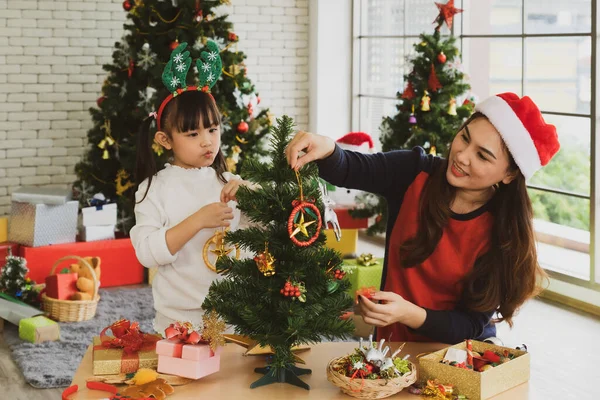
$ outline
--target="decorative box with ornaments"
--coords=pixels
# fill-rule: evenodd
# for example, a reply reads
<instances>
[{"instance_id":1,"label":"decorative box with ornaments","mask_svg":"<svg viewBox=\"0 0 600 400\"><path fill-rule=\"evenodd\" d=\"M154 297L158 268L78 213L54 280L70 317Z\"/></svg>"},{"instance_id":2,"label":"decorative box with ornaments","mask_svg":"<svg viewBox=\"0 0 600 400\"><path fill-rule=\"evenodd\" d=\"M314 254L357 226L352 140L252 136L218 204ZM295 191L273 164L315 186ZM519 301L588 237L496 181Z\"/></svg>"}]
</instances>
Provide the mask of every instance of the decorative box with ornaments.
<instances>
[{"instance_id":1,"label":"decorative box with ornaments","mask_svg":"<svg viewBox=\"0 0 600 400\"><path fill-rule=\"evenodd\" d=\"M361 337L359 347L351 354L344 357L332 359L329 363L327 369L327 377L330 382L337 386L345 393L353 397L364 399L376 399L388 397L398 393L415 382L417 378L417 367L408 360L409 355L402 357L398 356L404 347L404 343L392 352L389 346L384 346L385 339L381 339L377 348L373 342L373 337L371 334L366 347Z\"/></svg>"},{"instance_id":2,"label":"decorative box with ornaments","mask_svg":"<svg viewBox=\"0 0 600 400\"><path fill-rule=\"evenodd\" d=\"M199 379L208 375L218 372L220 368L220 357L222 346L226 343L223 334L225 327L225 323L217 317L216 313L212 312L203 316L203 328L195 327L190 323L173 323L165 331L166 338L157 342L156 349L158 356L157 372L193 379Z\"/></svg>"},{"instance_id":3,"label":"decorative box with ornaments","mask_svg":"<svg viewBox=\"0 0 600 400\"><path fill-rule=\"evenodd\" d=\"M526 351L499 346L494 344L471 340L467 340L456 345L419 357L419 380L425 391L444 394L465 396L470 400L481 400L490 398L502 392L528 381L530 376L530 355ZM442 383L441 386L431 382Z\"/></svg>"}]
</instances>

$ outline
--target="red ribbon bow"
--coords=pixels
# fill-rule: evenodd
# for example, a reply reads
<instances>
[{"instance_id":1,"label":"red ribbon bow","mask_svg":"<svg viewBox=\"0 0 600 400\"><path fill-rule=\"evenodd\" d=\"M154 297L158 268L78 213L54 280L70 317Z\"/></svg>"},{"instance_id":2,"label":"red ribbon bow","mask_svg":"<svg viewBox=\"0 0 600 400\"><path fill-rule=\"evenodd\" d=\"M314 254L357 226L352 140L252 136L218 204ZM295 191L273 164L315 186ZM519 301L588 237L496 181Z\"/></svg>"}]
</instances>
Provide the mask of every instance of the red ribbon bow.
<instances>
[{"instance_id":1,"label":"red ribbon bow","mask_svg":"<svg viewBox=\"0 0 600 400\"><path fill-rule=\"evenodd\" d=\"M158 336L146 334L140 331L139 325L136 321L132 323L128 320L122 319L103 329L100 335L102 346L106 348L121 348L126 353L134 353L155 344L159 339ZM114 338L109 337L106 333L108 330L112 331Z\"/></svg>"},{"instance_id":2,"label":"red ribbon bow","mask_svg":"<svg viewBox=\"0 0 600 400\"><path fill-rule=\"evenodd\" d=\"M174 339L178 340L183 343L188 344L197 344L201 342L206 343L202 336L198 331L194 330L192 323L187 322L183 323L177 322L172 324L165 329L165 337L168 339Z\"/></svg>"}]
</instances>

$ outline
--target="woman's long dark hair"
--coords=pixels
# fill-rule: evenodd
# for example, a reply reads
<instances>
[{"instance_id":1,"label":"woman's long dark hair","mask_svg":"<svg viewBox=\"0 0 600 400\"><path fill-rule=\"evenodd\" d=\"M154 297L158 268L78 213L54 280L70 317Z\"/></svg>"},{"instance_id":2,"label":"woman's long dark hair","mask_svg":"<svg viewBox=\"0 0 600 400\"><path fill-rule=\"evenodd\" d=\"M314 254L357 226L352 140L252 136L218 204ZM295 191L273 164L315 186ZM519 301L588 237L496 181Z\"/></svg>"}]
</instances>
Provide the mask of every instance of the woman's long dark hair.
<instances>
[{"instance_id":1,"label":"woman's long dark hair","mask_svg":"<svg viewBox=\"0 0 600 400\"><path fill-rule=\"evenodd\" d=\"M505 147L510 160L509 171L517 176L509 184L499 183L491 200L490 211L494 216L489 250L477 259L473 268L463 280L463 290L460 304L470 310L480 312L498 311L499 316L496 322L505 321L512 327L512 319L519 307L529 298L538 294L541 290L541 281L548 277L538 263L533 224L533 210L527 191L525 180L513 158ZM434 252L451 215L451 205L457 190L448 183L446 176L448 161L444 160L432 174L425 184L421 198L419 214L419 226L417 234L403 243L400 248L403 267L410 268L423 262ZM475 113L465 123L462 128L478 118L486 118L482 113Z\"/></svg>"},{"instance_id":2,"label":"woman's long dark hair","mask_svg":"<svg viewBox=\"0 0 600 400\"><path fill-rule=\"evenodd\" d=\"M167 103L161 116L160 124L167 136L171 139L174 132L186 132L201 127L206 129L212 126L221 124L221 119L219 111L213 97L206 92L195 91L186 91L180 94ZM158 171L152 146L154 142L154 135L149 129L154 118L148 117L143 122L138 135L136 160L135 179L138 186L148 178L148 184L143 197L139 202L143 201L147 195L153 178ZM224 156L220 148L211 167L216 171L219 179L225 184L226 180L223 175L227 170Z\"/></svg>"}]
</instances>

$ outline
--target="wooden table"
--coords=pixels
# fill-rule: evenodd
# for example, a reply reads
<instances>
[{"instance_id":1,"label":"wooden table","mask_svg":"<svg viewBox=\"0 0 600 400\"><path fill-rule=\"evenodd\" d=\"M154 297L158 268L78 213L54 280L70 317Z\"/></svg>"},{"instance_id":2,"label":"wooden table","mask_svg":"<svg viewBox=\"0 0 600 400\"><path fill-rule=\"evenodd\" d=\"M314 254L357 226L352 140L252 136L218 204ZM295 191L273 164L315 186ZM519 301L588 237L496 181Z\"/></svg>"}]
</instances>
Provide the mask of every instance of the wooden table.
<instances>
[{"instance_id":1,"label":"wooden table","mask_svg":"<svg viewBox=\"0 0 600 400\"><path fill-rule=\"evenodd\" d=\"M243 356L244 348L234 344L227 344L221 356L221 368L219 372L187 385L175 387L175 393L166 398L170 400L197 399L258 399L262 400L273 399L352 399L326 380L326 366L331 359L350 353L358 344L354 342L336 342L315 344L310 351L299 354L306 362L305 368L312 368L312 374L300 377L312 387L310 391L287 384L274 384L254 389L249 388L250 384L262 376L254 371L255 367L265 366L265 357L253 356ZM69 398L74 399L99 399L107 397L107 392L91 391L86 388L86 378L92 376L92 349L90 345L71 383L79 386L80 390ZM402 353L411 355L410 360L415 362L415 357L419 354L438 350L447 346L439 343L407 343ZM526 383L492 398L496 400L514 400L529 399L530 384ZM397 399L417 400L421 398L404 391L390 398ZM397 342L390 347L397 348Z\"/></svg>"}]
</instances>

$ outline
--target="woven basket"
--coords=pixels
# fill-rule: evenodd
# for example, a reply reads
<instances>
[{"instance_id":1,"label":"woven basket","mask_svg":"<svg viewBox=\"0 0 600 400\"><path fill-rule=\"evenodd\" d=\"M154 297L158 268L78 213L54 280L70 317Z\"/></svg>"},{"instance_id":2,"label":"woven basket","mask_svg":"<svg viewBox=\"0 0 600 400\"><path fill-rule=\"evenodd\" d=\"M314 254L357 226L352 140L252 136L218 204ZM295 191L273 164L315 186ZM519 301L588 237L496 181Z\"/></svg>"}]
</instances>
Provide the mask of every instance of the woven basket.
<instances>
[{"instance_id":1,"label":"woven basket","mask_svg":"<svg viewBox=\"0 0 600 400\"><path fill-rule=\"evenodd\" d=\"M352 380L348 377L334 370L339 369L345 357L340 358L336 358L330 361L327 367L327 377L329 381L338 387L346 394L353 397L363 399L379 399L388 397L398 393L415 382L417 378L417 370L414 364L409 362L410 372L400 377L386 380L384 379L364 379L356 378Z\"/></svg>"},{"instance_id":2,"label":"woven basket","mask_svg":"<svg viewBox=\"0 0 600 400\"><path fill-rule=\"evenodd\" d=\"M45 293L42 296L42 303L44 312L52 319L61 322L79 322L88 320L94 317L100 297L98 294L98 280L92 266L84 259L80 257L72 255L61 258L55 262L51 270L50 275L54 275L56 269L60 263L70 259L78 261L91 271L92 276L94 283L94 295L92 300L61 300L48 297Z\"/></svg>"}]
</instances>

